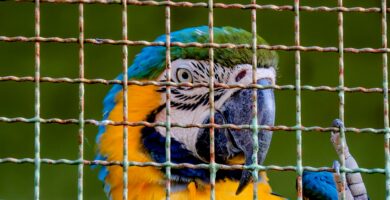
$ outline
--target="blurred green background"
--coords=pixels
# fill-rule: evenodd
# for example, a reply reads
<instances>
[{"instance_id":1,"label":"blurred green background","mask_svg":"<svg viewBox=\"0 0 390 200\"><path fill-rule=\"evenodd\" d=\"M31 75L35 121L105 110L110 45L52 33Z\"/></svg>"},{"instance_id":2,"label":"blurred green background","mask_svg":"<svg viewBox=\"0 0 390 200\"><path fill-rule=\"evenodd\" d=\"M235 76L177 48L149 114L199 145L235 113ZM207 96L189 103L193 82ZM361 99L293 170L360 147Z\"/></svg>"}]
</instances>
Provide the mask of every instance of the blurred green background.
<instances>
[{"instance_id":1,"label":"blurred green background","mask_svg":"<svg viewBox=\"0 0 390 200\"><path fill-rule=\"evenodd\" d=\"M383 128L383 99L381 93L345 93L345 124L349 127L361 127ZM78 84L65 84L41 83L41 117L46 118L78 118ZM78 125L41 124L41 157L53 159L78 159ZM379 13L344 13L345 47L361 48L366 47L381 48L381 17ZM78 78L78 44L41 43L41 76ZM301 44L305 46L338 46L337 12L301 12ZM41 199L77 199L77 166L41 164ZM382 54L357 54L345 53L345 85L349 87L382 87ZM78 5L41 3L41 37L78 37ZM121 39L121 5L85 5L85 38L102 38ZM303 85L321 85L338 86L338 53L302 52L301 76ZM34 117L34 82L0 82L0 117ZM90 78L114 79L121 71L121 46L85 44L85 77ZM304 126L330 126L332 120L338 117L338 93L302 91L302 120ZM30 164L0 164L0 199L33 199L33 178L34 166ZM0 157L34 158L34 124L16 123L12 124L0 123ZM129 39L150 41L164 33L164 7L150 7L128 6ZM34 36L34 3L17 3L0 1L0 36ZM257 11L258 33L271 44L294 45L294 13L290 11ZM0 76L34 76L34 43L10 43L0 42ZM351 151L361 167L368 168L384 168L384 138L382 134L354 133L347 133L347 140ZM330 166L337 157L331 145L329 133L303 132L303 164L316 167ZM265 165L296 165L296 147L295 132L287 132L277 131L274 136ZM207 25L208 8L172 8L172 30L201 25ZM101 120L102 100L110 87L102 84L85 85L85 118ZM277 125L295 126L295 91L275 91L277 104ZM215 9L215 26L230 26L239 27L250 31L250 10L230 9ZM296 198L295 185L295 172L280 172L270 171L269 175L274 191L292 199ZM294 71L294 52L280 51L278 85L295 84ZM84 193L85 199L105 199L102 186L97 177L97 171L85 166ZM363 174L364 179L371 199L385 199L385 176L380 174L369 175ZM85 159L92 160L94 156L94 144L97 127L86 124L85 133ZM345 0L345 6L380 7L380 0L362 1ZM302 0L300 5L315 6L337 6L337 1L318 1ZM293 5L293 0L264 0L257 2L262 4ZM142 46L129 46L129 62L140 50ZM214 2L233 3L249 3L249 1L225 0L217 0Z\"/></svg>"}]
</instances>

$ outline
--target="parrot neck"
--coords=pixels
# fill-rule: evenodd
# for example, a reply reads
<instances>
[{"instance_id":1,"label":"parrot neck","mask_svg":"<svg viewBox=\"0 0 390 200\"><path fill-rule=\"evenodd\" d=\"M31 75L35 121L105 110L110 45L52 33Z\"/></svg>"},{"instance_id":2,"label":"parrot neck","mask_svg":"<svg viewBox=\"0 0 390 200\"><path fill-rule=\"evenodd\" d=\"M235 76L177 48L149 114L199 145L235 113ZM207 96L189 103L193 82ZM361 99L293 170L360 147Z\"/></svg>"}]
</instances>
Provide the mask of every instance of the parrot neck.
<instances>
[{"instance_id":1,"label":"parrot neck","mask_svg":"<svg viewBox=\"0 0 390 200\"><path fill-rule=\"evenodd\" d=\"M146 151L148 151L152 159L157 162L162 163L166 162L165 142L166 138L161 134L153 127L144 127L141 131L141 137L142 143ZM172 168L171 173L172 181L173 181L179 184L182 183L188 183L192 181L198 181L200 180L205 183L210 183L210 174L208 169L198 169L184 168L178 169ZM193 155L189 150L185 148L183 144L178 141L175 138L171 138L171 162L176 163L205 164L204 162ZM216 181L226 179L236 180L240 180L242 170L217 170ZM156 114L166 105L164 104L157 109L148 116L147 121L150 122L154 122ZM166 170L162 168L162 173Z\"/></svg>"}]
</instances>

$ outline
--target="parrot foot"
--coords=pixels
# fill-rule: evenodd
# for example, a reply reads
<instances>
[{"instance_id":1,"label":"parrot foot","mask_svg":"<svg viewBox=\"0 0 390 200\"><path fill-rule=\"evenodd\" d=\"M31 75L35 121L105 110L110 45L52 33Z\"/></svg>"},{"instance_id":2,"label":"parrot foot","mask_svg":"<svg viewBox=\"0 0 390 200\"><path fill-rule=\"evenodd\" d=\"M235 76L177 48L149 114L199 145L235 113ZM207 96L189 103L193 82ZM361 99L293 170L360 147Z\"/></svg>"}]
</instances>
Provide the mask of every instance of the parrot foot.
<instances>
[{"instance_id":1,"label":"parrot foot","mask_svg":"<svg viewBox=\"0 0 390 200\"><path fill-rule=\"evenodd\" d=\"M346 160L350 155L348 146L344 138L344 147L343 149L342 141L340 137L340 131L332 131L331 134L331 141L341 161L342 160L344 155ZM332 127L339 128L340 130L344 128L344 123L339 119L335 119L332 123Z\"/></svg>"},{"instance_id":2,"label":"parrot foot","mask_svg":"<svg viewBox=\"0 0 390 200\"><path fill-rule=\"evenodd\" d=\"M345 195L347 200L365 200L369 199L367 193L363 180L360 173L346 173L345 188L342 181L340 171L341 166L338 160L333 162L333 169L335 170L334 177L336 184L337 189L339 193L339 200L343 194L342 192L344 187ZM344 161L344 165L346 168L353 169L359 168L359 167L356 161L350 153L347 143L344 137L343 141L341 140L340 135L340 131L331 131L331 141L341 161L345 160ZM340 130L344 128L344 123L339 119L335 119L332 124L332 126L340 129ZM344 143L344 145L342 145L342 141Z\"/></svg>"},{"instance_id":3,"label":"parrot foot","mask_svg":"<svg viewBox=\"0 0 390 200\"><path fill-rule=\"evenodd\" d=\"M336 120L333 120L332 124L332 128L333 127L341 128L344 127L344 122L343 124L342 120L338 119L334 119Z\"/></svg>"}]
</instances>

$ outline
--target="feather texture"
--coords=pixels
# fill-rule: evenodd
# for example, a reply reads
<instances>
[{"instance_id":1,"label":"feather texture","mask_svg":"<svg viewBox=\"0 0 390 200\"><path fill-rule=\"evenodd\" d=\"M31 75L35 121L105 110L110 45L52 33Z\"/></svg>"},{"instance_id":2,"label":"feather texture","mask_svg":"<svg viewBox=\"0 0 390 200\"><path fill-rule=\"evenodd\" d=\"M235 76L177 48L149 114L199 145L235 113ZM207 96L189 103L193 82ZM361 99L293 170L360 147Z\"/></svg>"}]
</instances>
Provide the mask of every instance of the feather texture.
<instances>
[{"instance_id":1,"label":"feather texture","mask_svg":"<svg viewBox=\"0 0 390 200\"><path fill-rule=\"evenodd\" d=\"M334 180L333 173L329 172L314 172L304 171L303 174L302 182L303 188L303 195L310 200L337 200L338 198L338 194L335 181Z\"/></svg>"},{"instance_id":2,"label":"feather texture","mask_svg":"<svg viewBox=\"0 0 390 200\"><path fill-rule=\"evenodd\" d=\"M164 175L160 170L153 167L129 167L129 174L129 199L160 199L165 196L164 181ZM130 85L128 89L128 118L129 122L146 121L149 115L163 104L157 86L140 86ZM128 80L155 80L165 68L165 54L166 48L162 46L152 46L144 48L136 57L128 70ZM96 138L97 148L96 160L123 161L123 126L101 125ZM141 162L164 161L163 154L149 154L147 144L142 143L142 126L128 127L129 160ZM218 48L214 50L214 62L226 67L232 67L239 64L252 64L252 50L247 48L237 49ZM121 199L122 191L122 176L123 172L121 166L102 166L98 178L103 181L105 190L109 197L113 199ZM104 99L103 120L122 121L123 117L122 111L123 107L122 85L114 85ZM251 44L252 34L244 30L230 27L214 27L214 43ZM189 43L194 42L209 43L208 26L201 26L181 30L171 33L171 42ZM184 48L173 46L171 50L171 60L182 59L209 60L208 48L200 48L194 47ZM234 194L238 182L233 180L225 180L221 179L215 188L221 193L217 199L231 198L236 199L246 199L252 196L252 191L249 190L239 197ZM196 183L192 181L185 185L183 191L172 194L172 199L180 199L191 196L197 199L208 199L210 190L206 188L192 187ZM258 49L258 67L266 68L277 65L277 54L273 51ZM266 199L282 199L272 194L267 182L259 184L259 193ZM165 42L165 34L155 39L155 42ZM259 35L257 40L259 45L267 44ZM115 79L123 81L123 73ZM179 148L180 144L172 143L175 147ZM233 191L229 193L223 194L227 191ZM192 171L196 174L200 171ZM157 135L150 135L152 138ZM153 138L160 140L162 138Z\"/></svg>"}]
</instances>

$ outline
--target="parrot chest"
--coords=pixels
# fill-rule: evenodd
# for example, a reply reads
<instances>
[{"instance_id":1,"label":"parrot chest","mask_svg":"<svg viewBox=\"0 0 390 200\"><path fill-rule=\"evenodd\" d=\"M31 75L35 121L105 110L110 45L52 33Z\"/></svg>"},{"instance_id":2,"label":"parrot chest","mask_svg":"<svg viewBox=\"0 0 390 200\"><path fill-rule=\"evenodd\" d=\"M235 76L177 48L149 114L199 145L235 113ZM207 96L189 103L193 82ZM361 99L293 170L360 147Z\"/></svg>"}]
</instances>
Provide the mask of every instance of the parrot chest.
<instances>
[{"instance_id":1,"label":"parrot chest","mask_svg":"<svg viewBox=\"0 0 390 200\"><path fill-rule=\"evenodd\" d=\"M174 184L171 185L171 194L170 196L172 200L210 200L210 185L200 185L194 182L190 182L189 184L179 186ZM250 184L240 195L236 195L235 192L238 185L238 181L226 180L216 182L215 189L215 196L217 200L233 199L234 200L243 200L252 199L253 195L253 184ZM129 187L129 199L156 200L161 200L165 199L166 195L165 190L165 184L154 185L152 184L141 184L136 187L131 188ZM275 200L281 200L285 198L283 198L273 194L270 187L266 181L263 181L258 184L258 195L260 199ZM121 198L121 194L122 193L118 194L119 199Z\"/></svg>"}]
</instances>

